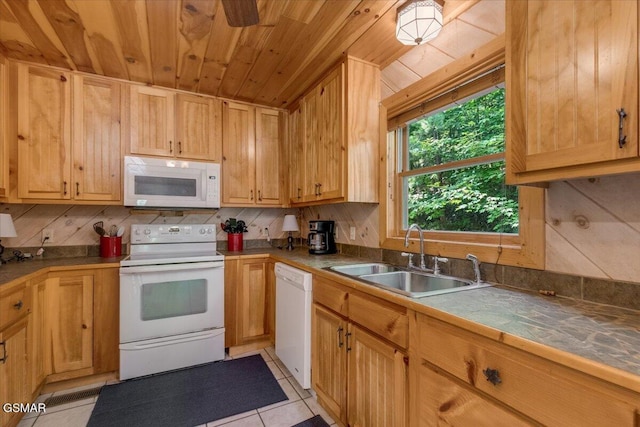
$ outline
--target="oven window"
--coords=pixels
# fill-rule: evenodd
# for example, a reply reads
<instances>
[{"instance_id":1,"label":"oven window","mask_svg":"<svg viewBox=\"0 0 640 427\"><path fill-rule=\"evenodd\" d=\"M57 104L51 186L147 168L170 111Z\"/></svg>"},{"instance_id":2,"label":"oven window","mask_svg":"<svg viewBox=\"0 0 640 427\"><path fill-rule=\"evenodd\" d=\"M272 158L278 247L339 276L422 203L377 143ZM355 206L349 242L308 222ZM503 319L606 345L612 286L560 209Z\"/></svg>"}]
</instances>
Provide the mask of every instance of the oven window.
<instances>
[{"instance_id":1,"label":"oven window","mask_svg":"<svg viewBox=\"0 0 640 427\"><path fill-rule=\"evenodd\" d=\"M142 320L145 321L191 315L206 312L207 308L207 279L195 279L193 280L171 281L167 282L147 283L142 285L141 312Z\"/></svg>"},{"instance_id":2,"label":"oven window","mask_svg":"<svg viewBox=\"0 0 640 427\"><path fill-rule=\"evenodd\" d=\"M197 179L178 178L166 177L144 176L138 175L134 177L135 194L140 196L149 195L172 196L195 197L197 194Z\"/></svg>"}]
</instances>

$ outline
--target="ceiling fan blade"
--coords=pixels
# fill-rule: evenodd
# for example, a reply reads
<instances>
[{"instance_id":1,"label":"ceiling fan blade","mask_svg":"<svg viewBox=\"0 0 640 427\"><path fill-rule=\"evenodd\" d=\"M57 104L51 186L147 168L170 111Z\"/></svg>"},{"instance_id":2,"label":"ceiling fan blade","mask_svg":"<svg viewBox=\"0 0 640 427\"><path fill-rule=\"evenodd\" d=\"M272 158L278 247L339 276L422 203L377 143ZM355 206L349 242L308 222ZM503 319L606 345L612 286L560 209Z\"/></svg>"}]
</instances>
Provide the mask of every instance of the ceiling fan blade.
<instances>
[{"instance_id":1,"label":"ceiling fan blade","mask_svg":"<svg viewBox=\"0 0 640 427\"><path fill-rule=\"evenodd\" d=\"M259 17L256 0L222 0L222 3L229 26L234 27L242 27L256 25L259 21Z\"/></svg>"}]
</instances>

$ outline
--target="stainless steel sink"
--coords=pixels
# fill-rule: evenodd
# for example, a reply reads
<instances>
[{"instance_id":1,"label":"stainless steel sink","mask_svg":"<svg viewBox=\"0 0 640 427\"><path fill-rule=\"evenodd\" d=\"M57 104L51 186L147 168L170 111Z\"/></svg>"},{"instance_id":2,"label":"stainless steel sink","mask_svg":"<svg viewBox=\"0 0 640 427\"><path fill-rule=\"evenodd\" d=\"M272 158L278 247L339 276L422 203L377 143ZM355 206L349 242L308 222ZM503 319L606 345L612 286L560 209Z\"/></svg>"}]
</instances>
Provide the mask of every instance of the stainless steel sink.
<instances>
[{"instance_id":1,"label":"stainless steel sink","mask_svg":"<svg viewBox=\"0 0 640 427\"><path fill-rule=\"evenodd\" d=\"M483 287L491 285L486 283L477 284L471 281L448 276L435 275L411 271L395 271L387 273L361 275L359 278L378 286L401 294L416 298Z\"/></svg>"},{"instance_id":2,"label":"stainless steel sink","mask_svg":"<svg viewBox=\"0 0 640 427\"><path fill-rule=\"evenodd\" d=\"M328 269L336 272L351 276L358 276L376 274L382 273L393 272L400 270L400 268L388 264L382 263L366 263L362 264L355 264L339 266L334 266L328 267Z\"/></svg>"}]
</instances>

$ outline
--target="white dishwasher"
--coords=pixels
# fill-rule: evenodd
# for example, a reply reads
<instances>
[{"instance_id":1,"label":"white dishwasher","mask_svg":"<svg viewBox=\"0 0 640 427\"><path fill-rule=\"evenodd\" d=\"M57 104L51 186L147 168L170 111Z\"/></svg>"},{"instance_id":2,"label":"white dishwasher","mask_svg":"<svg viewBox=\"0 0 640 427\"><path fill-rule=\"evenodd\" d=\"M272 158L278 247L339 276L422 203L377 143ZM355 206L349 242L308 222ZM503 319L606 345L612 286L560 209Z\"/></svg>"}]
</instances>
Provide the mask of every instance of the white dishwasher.
<instances>
[{"instance_id":1,"label":"white dishwasher","mask_svg":"<svg viewBox=\"0 0 640 427\"><path fill-rule=\"evenodd\" d=\"M281 263L275 263L276 287L276 327L275 350L276 354L298 382L305 389L311 388L311 332L312 274Z\"/></svg>"}]
</instances>

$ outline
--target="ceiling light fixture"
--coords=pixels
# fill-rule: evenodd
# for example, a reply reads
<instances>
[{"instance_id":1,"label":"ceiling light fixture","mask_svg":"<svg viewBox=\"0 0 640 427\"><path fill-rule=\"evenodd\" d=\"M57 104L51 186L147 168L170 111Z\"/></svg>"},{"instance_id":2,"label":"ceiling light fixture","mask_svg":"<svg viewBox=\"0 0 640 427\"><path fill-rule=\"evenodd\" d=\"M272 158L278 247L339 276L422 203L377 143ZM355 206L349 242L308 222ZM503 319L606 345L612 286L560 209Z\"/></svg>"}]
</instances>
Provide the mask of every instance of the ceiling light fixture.
<instances>
[{"instance_id":1,"label":"ceiling light fixture","mask_svg":"<svg viewBox=\"0 0 640 427\"><path fill-rule=\"evenodd\" d=\"M396 37L403 45L419 45L436 37L440 31L443 25L443 17L442 13L444 2L443 0L412 0L397 9L397 16Z\"/></svg>"}]
</instances>

